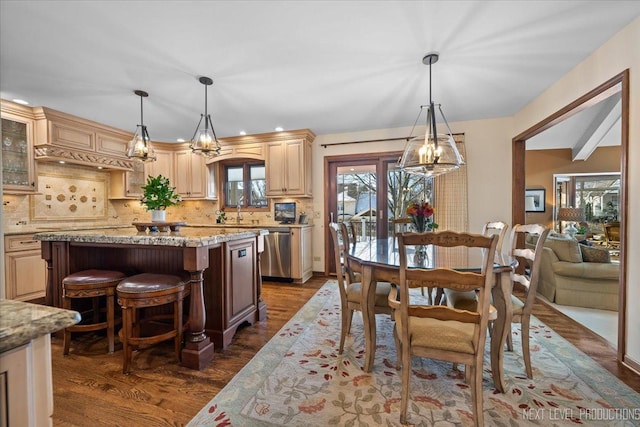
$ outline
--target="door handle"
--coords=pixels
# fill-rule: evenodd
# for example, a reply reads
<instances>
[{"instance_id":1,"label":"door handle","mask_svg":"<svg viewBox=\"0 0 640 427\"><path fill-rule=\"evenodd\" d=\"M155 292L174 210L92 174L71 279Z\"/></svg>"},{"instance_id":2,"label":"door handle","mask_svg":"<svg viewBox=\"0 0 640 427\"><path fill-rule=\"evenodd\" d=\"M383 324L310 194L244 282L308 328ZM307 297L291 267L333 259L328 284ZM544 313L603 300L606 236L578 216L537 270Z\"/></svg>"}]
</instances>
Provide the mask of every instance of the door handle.
<instances>
[{"instance_id":1,"label":"door handle","mask_svg":"<svg viewBox=\"0 0 640 427\"><path fill-rule=\"evenodd\" d=\"M334 213L332 212L330 212L330 223L333 223L334 221Z\"/></svg>"}]
</instances>

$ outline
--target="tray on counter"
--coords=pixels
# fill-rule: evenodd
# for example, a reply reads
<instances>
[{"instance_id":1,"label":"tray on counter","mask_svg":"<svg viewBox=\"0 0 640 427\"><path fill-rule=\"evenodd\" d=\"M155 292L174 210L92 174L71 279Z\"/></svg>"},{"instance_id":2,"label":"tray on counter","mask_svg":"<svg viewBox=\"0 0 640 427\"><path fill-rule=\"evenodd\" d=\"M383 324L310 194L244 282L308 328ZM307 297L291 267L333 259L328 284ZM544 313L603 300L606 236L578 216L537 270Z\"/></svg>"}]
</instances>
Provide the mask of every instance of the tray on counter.
<instances>
[{"instance_id":1,"label":"tray on counter","mask_svg":"<svg viewBox=\"0 0 640 427\"><path fill-rule=\"evenodd\" d=\"M179 231L180 227L185 226L187 222L133 222L132 225L134 225L139 232L146 232L148 228L149 232L158 232Z\"/></svg>"}]
</instances>

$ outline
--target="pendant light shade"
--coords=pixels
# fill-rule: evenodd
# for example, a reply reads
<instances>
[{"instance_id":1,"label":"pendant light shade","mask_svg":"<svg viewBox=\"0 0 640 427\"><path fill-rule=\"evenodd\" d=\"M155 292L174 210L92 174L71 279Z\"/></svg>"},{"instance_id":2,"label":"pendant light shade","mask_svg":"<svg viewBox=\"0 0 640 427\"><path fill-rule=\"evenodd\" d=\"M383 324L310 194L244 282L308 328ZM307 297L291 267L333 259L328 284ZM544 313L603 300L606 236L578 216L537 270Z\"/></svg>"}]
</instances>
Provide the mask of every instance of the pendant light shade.
<instances>
[{"instance_id":1,"label":"pendant light shade","mask_svg":"<svg viewBox=\"0 0 640 427\"><path fill-rule=\"evenodd\" d=\"M207 111L207 87L213 83L212 78L204 77L200 77L199 80L205 87L205 112L201 116L195 132L192 138L190 147L194 153L210 158L220 154L221 147L214 130L211 118ZM202 123L204 118L204 124Z\"/></svg>"},{"instance_id":2,"label":"pendant light shade","mask_svg":"<svg viewBox=\"0 0 640 427\"><path fill-rule=\"evenodd\" d=\"M137 127L133 137L128 146L127 152L126 154L128 158L135 160L144 162L156 160L156 155L151 143L147 128L144 124L143 119L143 98L148 97L148 93L140 90L135 90L134 93L140 97L140 104L141 118L140 123Z\"/></svg>"},{"instance_id":3,"label":"pendant light shade","mask_svg":"<svg viewBox=\"0 0 640 427\"><path fill-rule=\"evenodd\" d=\"M416 123L425 107L427 111L425 135L413 138L408 141L398 165L401 169L408 173L416 174L433 177L454 171L465 163L457 148L451 130L440 105L433 102L431 96L431 65L439 60L438 53L429 53L423 59L423 63L429 66L429 105L421 106ZM438 133L436 122L436 108L447 129L448 133Z\"/></svg>"}]
</instances>

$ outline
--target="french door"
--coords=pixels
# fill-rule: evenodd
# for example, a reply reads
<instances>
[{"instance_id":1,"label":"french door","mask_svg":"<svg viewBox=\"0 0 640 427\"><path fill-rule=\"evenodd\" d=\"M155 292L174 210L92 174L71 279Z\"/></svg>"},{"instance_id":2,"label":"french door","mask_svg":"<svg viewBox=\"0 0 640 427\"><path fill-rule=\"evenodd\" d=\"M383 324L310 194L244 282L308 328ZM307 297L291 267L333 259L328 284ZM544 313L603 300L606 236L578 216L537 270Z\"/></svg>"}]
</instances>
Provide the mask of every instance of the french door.
<instances>
[{"instance_id":1,"label":"french door","mask_svg":"<svg viewBox=\"0 0 640 427\"><path fill-rule=\"evenodd\" d=\"M328 226L329 222L348 222L353 223L357 241L379 238L386 238L392 234L393 226L393 219L406 216L406 209L409 202L430 199L431 193L431 179L405 173L395 166L402 152L327 157L325 161L325 177L328 187L325 202L325 211L327 215L325 219L325 272L335 273L335 267L332 242Z\"/></svg>"}]
</instances>

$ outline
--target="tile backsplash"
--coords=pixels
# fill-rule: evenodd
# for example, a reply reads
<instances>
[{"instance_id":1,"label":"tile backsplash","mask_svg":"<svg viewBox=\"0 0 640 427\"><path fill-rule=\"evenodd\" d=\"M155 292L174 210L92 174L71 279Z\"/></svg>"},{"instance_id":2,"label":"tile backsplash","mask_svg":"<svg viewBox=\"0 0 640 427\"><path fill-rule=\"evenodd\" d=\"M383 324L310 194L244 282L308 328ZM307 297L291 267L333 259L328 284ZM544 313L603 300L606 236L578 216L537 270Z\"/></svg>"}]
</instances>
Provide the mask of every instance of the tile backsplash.
<instances>
[{"instance_id":1,"label":"tile backsplash","mask_svg":"<svg viewBox=\"0 0 640 427\"><path fill-rule=\"evenodd\" d=\"M38 169L40 194L36 196L20 195L3 195L3 231L8 232L31 231L35 228L59 228L113 225L127 225L137 221L150 221L151 214L136 200L110 200L93 196L84 193L98 187L103 181L108 194L110 174L93 168L52 163L38 163ZM167 209L167 221L185 221L192 224L215 224L219 205L217 200L182 201L178 206L172 206ZM273 224L273 208L268 212L257 212L241 211L243 224ZM286 199L286 201L296 201L298 215L303 212L307 214L309 223L313 223L313 199ZM227 209L228 223L234 223L236 216L236 209ZM41 182L50 187L43 191L40 187ZM72 215L80 209L84 209L83 215ZM281 199L271 199L271 205ZM78 201L84 196L85 202ZM88 184L99 184L97 187ZM73 197L79 200L68 200ZM47 201L47 195L52 197ZM75 212L72 206L76 206Z\"/></svg>"}]
</instances>

